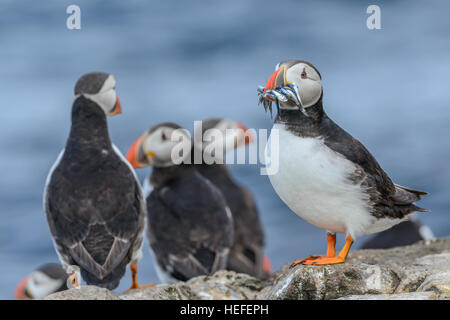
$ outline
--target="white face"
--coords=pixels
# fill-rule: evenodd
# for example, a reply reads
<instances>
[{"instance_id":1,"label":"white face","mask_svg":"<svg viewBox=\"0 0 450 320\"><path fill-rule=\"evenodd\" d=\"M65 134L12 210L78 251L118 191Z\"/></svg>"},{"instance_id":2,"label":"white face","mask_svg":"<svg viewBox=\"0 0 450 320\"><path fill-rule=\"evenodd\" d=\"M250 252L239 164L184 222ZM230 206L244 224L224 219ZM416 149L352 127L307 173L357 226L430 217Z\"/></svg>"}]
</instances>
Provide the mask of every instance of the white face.
<instances>
[{"instance_id":1,"label":"white face","mask_svg":"<svg viewBox=\"0 0 450 320\"><path fill-rule=\"evenodd\" d=\"M110 116L114 113L117 101L118 100L117 95L115 88L116 82L114 76L110 75L105 81L102 87L99 92L95 94L91 94L83 93L82 95L91 100L95 102L102 108L106 115Z\"/></svg>"},{"instance_id":2,"label":"white face","mask_svg":"<svg viewBox=\"0 0 450 320\"><path fill-rule=\"evenodd\" d=\"M286 70L286 81L289 83L293 83L297 85L302 102L303 107L307 108L315 104L319 100L322 93L322 89L321 80L319 75L314 68L306 64L302 63L298 63ZM290 106L285 106L288 108Z\"/></svg>"},{"instance_id":3,"label":"white face","mask_svg":"<svg viewBox=\"0 0 450 320\"><path fill-rule=\"evenodd\" d=\"M26 288L29 292L32 295L33 299L41 299L54 292L61 287L65 280L61 279L53 279L49 277L45 274L39 271L35 271L29 276L29 280L27 284Z\"/></svg>"},{"instance_id":4,"label":"white face","mask_svg":"<svg viewBox=\"0 0 450 320\"><path fill-rule=\"evenodd\" d=\"M245 132L242 127L238 122L226 119L222 119L224 120L219 121L215 127L207 130L203 134L203 141L201 147L202 151L213 153L208 155L213 156L220 158L226 153L230 151L246 144L246 136ZM195 147L200 149L199 144Z\"/></svg>"},{"instance_id":5,"label":"white face","mask_svg":"<svg viewBox=\"0 0 450 320\"><path fill-rule=\"evenodd\" d=\"M179 164L190 155L192 144L190 136L187 130L183 129L176 129L169 127L163 127L165 126L159 128L150 134L144 135L142 142L142 149L145 155L149 164L159 167L166 167Z\"/></svg>"}]
</instances>

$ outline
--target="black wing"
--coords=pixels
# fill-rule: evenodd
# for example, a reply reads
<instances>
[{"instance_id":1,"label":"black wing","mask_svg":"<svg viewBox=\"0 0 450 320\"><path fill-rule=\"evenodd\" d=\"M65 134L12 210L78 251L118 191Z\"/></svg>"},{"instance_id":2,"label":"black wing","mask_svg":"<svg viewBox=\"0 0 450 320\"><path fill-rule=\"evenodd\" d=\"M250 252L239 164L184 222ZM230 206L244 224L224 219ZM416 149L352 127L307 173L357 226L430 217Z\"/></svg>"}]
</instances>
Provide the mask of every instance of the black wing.
<instances>
[{"instance_id":1,"label":"black wing","mask_svg":"<svg viewBox=\"0 0 450 320\"><path fill-rule=\"evenodd\" d=\"M218 270L225 268L228 252L233 240L233 228L231 215L220 192L206 179L193 170L192 174L188 174L161 187L154 189L147 199L148 217L148 238L155 255L157 262L161 268L179 280L186 280L199 275L211 274Z\"/></svg>"},{"instance_id":2,"label":"black wing","mask_svg":"<svg viewBox=\"0 0 450 320\"><path fill-rule=\"evenodd\" d=\"M118 156L113 156L102 162L99 166L74 164L69 155L64 155L59 163L50 175L44 198L44 204L49 226L55 242L58 252L64 263L78 265L99 279L103 279L125 260L129 262L136 247L140 245L144 223L146 208L139 185L132 171Z\"/></svg>"},{"instance_id":3,"label":"black wing","mask_svg":"<svg viewBox=\"0 0 450 320\"><path fill-rule=\"evenodd\" d=\"M428 211L414 205L413 202L420 200L421 196L427 194L426 192L411 189L395 185L389 177L383 170L376 160L364 146L363 144L353 137L327 117L324 118L321 129L325 144L333 150L341 154L349 160L356 164L357 168L354 173L350 178L354 183L361 183L370 197L371 204L374 209L372 213L374 216L381 217L401 218L410 213L416 211Z\"/></svg>"},{"instance_id":4,"label":"black wing","mask_svg":"<svg viewBox=\"0 0 450 320\"><path fill-rule=\"evenodd\" d=\"M234 181L226 165L222 164L216 164L208 165L205 164L197 166L198 172L208 179L221 191L224 196L233 216L234 228L234 242L229 254L227 268L234 271L249 274L258 277L263 277L263 262L264 234L256 204L252 195L247 189Z\"/></svg>"}]
</instances>

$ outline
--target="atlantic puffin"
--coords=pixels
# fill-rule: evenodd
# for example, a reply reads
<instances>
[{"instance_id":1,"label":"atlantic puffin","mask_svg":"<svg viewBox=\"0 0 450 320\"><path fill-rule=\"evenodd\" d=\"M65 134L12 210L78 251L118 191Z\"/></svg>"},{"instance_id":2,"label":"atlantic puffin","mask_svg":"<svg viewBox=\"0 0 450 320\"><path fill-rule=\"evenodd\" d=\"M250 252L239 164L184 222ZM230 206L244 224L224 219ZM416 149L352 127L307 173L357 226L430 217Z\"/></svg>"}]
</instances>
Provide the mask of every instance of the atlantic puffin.
<instances>
[{"instance_id":1,"label":"atlantic puffin","mask_svg":"<svg viewBox=\"0 0 450 320\"><path fill-rule=\"evenodd\" d=\"M433 240L435 237L430 227L421 223L417 216L411 214L409 219L398 224L387 230L380 232L364 242L361 247L361 249L386 249L401 246L411 245L419 241Z\"/></svg>"},{"instance_id":2,"label":"atlantic puffin","mask_svg":"<svg viewBox=\"0 0 450 320\"><path fill-rule=\"evenodd\" d=\"M224 118L209 118L197 123L201 126L201 130L202 136L201 143L194 142L192 155L198 152L202 153L222 148L221 157L211 164L206 163L203 156L197 158L201 160L200 164L195 163L196 169L222 192L231 211L234 223L234 240L228 259L227 269L251 275L258 278L267 278L271 271L270 259L264 253L265 240L264 233L257 206L253 197L249 190L235 181L224 161L225 153L246 145L253 141L253 136L245 126L239 122ZM224 139L213 139L214 133L211 128L222 135ZM193 163L196 157L192 156ZM217 143L217 146L210 146Z\"/></svg>"},{"instance_id":3,"label":"atlantic puffin","mask_svg":"<svg viewBox=\"0 0 450 320\"><path fill-rule=\"evenodd\" d=\"M268 178L276 192L292 211L315 226L327 230L328 247L326 256L312 256L305 259L295 261L292 266L299 264L312 265L326 265L344 262L355 238L359 236L383 231L407 219L411 213L428 211L413 204L428 193L394 184L375 159L364 146L330 119L325 112L323 106L323 91L320 72L309 62L298 60L288 60L278 64L265 86L258 88L261 103L272 111L272 102L277 106L277 113L265 153L267 163L274 163L278 159L278 170ZM347 235L345 244L339 255L335 254L336 233L343 233ZM279 141L271 141L277 135Z\"/></svg>"},{"instance_id":4,"label":"atlantic puffin","mask_svg":"<svg viewBox=\"0 0 450 320\"><path fill-rule=\"evenodd\" d=\"M53 293L66 290L68 289L67 284L67 274L60 264L53 263L49 263L39 267L20 281L15 291L15 298L19 300L41 299Z\"/></svg>"},{"instance_id":5,"label":"atlantic puffin","mask_svg":"<svg viewBox=\"0 0 450 320\"><path fill-rule=\"evenodd\" d=\"M121 105L115 89L116 81L113 75L99 72L92 72L84 75L77 81L72 109L70 133L65 146L50 170L46 183L44 194L44 207L56 251L73 287L79 288L79 274L88 285L94 285L112 290L118 286L129 263L132 276L132 284L130 289L141 288L137 281L137 264L142 255L142 246L146 214L146 205L139 182L133 169L120 152L111 142L108 131L106 116L113 116L121 113Z\"/></svg>"},{"instance_id":6,"label":"atlantic puffin","mask_svg":"<svg viewBox=\"0 0 450 320\"><path fill-rule=\"evenodd\" d=\"M178 125L173 123L162 123L154 126L137 139L128 152L127 158L134 168L153 167L149 182L153 188L146 199L148 215L147 224L147 235L155 260L155 268L162 283L174 283L178 281L185 281L191 278L202 275L210 275L219 270L226 268L228 254L233 242L233 223L231 213L221 192L208 180L201 175L190 162L192 143L189 133Z\"/></svg>"}]
</instances>

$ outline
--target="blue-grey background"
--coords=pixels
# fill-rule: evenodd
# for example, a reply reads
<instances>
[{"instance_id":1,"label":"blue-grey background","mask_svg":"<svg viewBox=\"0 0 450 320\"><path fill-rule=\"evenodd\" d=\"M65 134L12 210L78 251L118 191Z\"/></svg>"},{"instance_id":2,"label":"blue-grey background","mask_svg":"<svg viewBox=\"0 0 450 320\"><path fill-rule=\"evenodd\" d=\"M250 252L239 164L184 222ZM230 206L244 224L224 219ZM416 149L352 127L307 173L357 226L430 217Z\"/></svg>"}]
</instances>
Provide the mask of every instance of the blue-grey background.
<instances>
[{"instance_id":1,"label":"blue-grey background","mask_svg":"<svg viewBox=\"0 0 450 320\"><path fill-rule=\"evenodd\" d=\"M449 206L450 176L449 122L450 112L450 38L450 1L260 1L256 0L198 1L68 1L64 0L42 1L2 0L0 8L0 298L12 298L14 288L20 279L42 263L57 261L41 204L43 188L48 171L65 142L69 129L73 87L79 76L88 71L105 71L115 74L123 109L123 115L108 119L113 142L124 152L145 129L159 121L175 121L192 131L192 122L210 116L223 116L239 120L252 128L271 128L271 120L257 104L256 87L265 83L280 60L296 58L308 60L317 66L323 77L325 109L333 119L365 144L396 183L431 192L419 205L431 209L432 213L420 215L421 220L430 226L437 236L450 236ZM248 186L256 197L266 231L267 251L276 269L289 260L323 252L326 246L324 232L297 217L276 196L267 177L259 175L259 167L255 165L231 166L236 179ZM142 283L157 281L147 243L138 275ZM369 31L366 27L366 9L371 3L381 6L382 30ZM66 7L71 4L80 5L82 13L82 30L66 29ZM124 290L131 283L127 273L118 290ZM145 169L138 172L142 179L149 171Z\"/></svg>"}]
</instances>

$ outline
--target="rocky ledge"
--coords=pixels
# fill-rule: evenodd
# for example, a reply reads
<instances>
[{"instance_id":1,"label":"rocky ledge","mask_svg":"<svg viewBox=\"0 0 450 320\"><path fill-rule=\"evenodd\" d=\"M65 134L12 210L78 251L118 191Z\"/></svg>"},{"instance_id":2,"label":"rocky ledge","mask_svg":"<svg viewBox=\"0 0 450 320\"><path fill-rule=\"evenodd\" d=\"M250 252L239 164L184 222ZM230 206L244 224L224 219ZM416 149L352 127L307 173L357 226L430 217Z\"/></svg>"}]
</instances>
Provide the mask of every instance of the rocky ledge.
<instances>
[{"instance_id":1,"label":"rocky ledge","mask_svg":"<svg viewBox=\"0 0 450 320\"><path fill-rule=\"evenodd\" d=\"M288 268L292 262L288 262L267 281L260 281L250 276L229 271L220 271L209 277L203 276L172 285L157 285L146 289L129 291L124 293L115 293L93 286L84 286L79 289L72 289L50 295L44 299L51 300L99 300L195 299L295 299L301 300L316 299L343 299L347 300L376 299L406 299L423 300L450 299L450 237L386 250L366 250L352 251L344 264L325 266L299 266Z\"/></svg>"}]
</instances>

